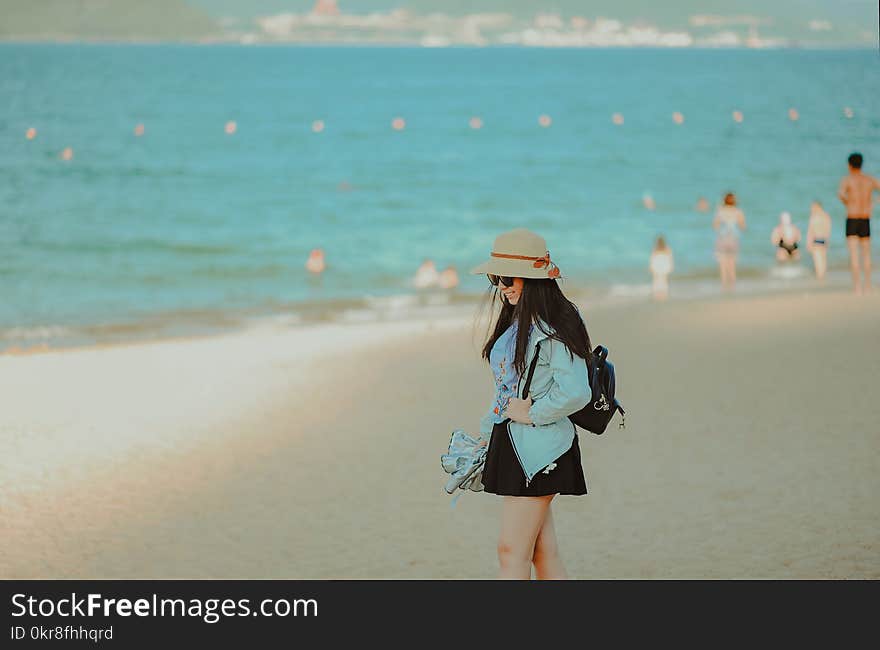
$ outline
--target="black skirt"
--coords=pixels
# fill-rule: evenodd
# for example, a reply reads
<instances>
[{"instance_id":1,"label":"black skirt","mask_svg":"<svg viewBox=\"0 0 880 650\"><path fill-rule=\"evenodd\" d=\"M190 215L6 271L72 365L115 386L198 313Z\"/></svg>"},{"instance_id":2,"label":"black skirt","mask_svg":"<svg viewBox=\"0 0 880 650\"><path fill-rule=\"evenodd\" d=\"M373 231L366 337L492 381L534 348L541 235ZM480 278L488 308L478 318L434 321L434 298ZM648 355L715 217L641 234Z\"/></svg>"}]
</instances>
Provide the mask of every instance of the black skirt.
<instances>
[{"instance_id":1,"label":"black skirt","mask_svg":"<svg viewBox=\"0 0 880 650\"><path fill-rule=\"evenodd\" d=\"M554 494L583 495L587 494L587 488L582 466L577 433L575 433L571 447L555 461L556 466L546 474L542 470L537 473L526 488L526 475L520 464L511 442L506 423L499 423L494 426L490 440L482 476L482 481L485 491L493 494L511 496L542 496Z\"/></svg>"}]
</instances>

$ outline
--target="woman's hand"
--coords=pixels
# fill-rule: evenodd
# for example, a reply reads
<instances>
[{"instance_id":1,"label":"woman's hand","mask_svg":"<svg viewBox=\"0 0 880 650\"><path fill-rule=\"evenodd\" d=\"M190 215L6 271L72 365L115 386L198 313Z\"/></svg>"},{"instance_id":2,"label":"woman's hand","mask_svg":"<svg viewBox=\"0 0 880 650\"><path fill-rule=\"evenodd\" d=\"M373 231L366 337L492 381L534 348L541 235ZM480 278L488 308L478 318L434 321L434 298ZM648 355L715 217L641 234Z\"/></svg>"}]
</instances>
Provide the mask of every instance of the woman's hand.
<instances>
[{"instance_id":1,"label":"woman's hand","mask_svg":"<svg viewBox=\"0 0 880 650\"><path fill-rule=\"evenodd\" d=\"M529 394L526 399L510 398L507 407L504 412L504 415L513 421L525 424L533 424L529 416L529 410L532 404L532 400Z\"/></svg>"}]
</instances>

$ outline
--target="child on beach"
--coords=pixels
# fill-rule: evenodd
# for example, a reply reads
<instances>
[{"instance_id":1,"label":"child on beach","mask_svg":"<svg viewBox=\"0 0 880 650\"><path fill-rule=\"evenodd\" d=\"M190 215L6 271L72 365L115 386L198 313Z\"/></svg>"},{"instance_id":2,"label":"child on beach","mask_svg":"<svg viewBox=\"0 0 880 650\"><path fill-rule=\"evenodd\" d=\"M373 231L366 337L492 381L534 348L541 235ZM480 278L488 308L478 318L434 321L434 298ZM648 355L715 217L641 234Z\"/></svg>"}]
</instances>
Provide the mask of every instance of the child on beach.
<instances>
[{"instance_id":1,"label":"child on beach","mask_svg":"<svg viewBox=\"0 0 880 650\"><path fill-rule=\"evenodd\" d=\"M816 276L820 281L824 280L827 267L827 249L830 239L832 225L830 217L818 201L812 201L808 225L806 249L812 254Z\"/></svg>"},{"instance_id":2,"label":"child on beach","mask_svg":"<svg viewBox=\"0 0 880 650\"><path fill-rule=\"evenodd\" d=\"M854 288L857 294L862 292L862 284L860 280L860 266L864 267L864 290L870 290L871 279L870 219L872 208L872 192L880 189L880 181L862 172L863 156L859 153L852 153L848 159L849 174L840 181L838 196L847 209L846 232L846 240L850 256L850 264ZM860 264L860 252L862 260Z\"/></svg>"},{"instance_id":3,"label":"child on beach","mask_svg":"<svg viewBox=\"0 0 880 650\"><path fill-rule=\"evenodd\" d=\"M653 277L652 289L654 299L660 301L666 300L668 296L669 285L668 284L668 277L674 268L674 261L671 249L666 242L663 236L659 236L656 241L650 259L649 267Z\"/></svg>"}]
</instances>

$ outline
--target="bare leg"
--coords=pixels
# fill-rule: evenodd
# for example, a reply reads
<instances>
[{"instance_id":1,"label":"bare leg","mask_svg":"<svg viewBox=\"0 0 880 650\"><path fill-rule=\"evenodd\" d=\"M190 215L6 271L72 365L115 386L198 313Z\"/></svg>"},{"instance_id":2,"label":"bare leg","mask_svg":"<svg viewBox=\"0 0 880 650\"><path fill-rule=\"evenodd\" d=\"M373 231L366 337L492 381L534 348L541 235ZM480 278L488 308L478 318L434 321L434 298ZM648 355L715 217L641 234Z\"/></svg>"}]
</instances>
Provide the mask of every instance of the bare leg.
<instances>
[{"instance_id":1,"label":"bare leg","mask_svg":"<svg viewBox=\"0 0 880 650\"><path fill-rule=\"evenodd\" d=\"M859 262L859 250L858 237L852 236L848 236L846 240L850 256L850 266L853 283L853 288L856 293L861 293L861 288Z\"/></svg>"},{"instance_id":2,"label":"bare leg","mask_svg":"<svg viewBox=\"0 0 880 650\"><path fill-rule=\"evenodd\" d=\"M533 558L536 580L564 580L569 578L560 558L553 520L551 507L548 505L546 516L542 527L536 540Z\"/></svg>"},{"instance_id":3,"label":"bare leg","mask_svg":"<svg viewBox=\"0 0 880 650\"><path fill-rule=\"evenodd\" d=\"M729 263L730 267L729 274L731 287L732 289L735 287L736 279L736 265L737 259L736 255L731 255L729 259Z\"/></svg>"},{"instance_id":4,"label":"bare leg","mask_svg":"<svg viewBox=\"0 0 880 650\"><path fill-rule=\"evenodd\" d=\"M730 283L729 274L729 255L720 253L718 257L722 289L727 289Z\"/></svg>"},{"instance_id":5,"label":"bare leg","mask_svg":"<svg viewBox=\"0 0 880 650\"><path fill-rule=\"evenodd\" d=\"M666 300L668 296L668 281L666 276L664 275L655 274L653 281L653 296L654 300L661 301Z\"/></svg>"},{"instance_id":6,"label":"bare leg","mask_svg":"<svg viewBox=\"0 0 880 650\"><path fill-rule=\"evenodd\" d=\"M825 273L827 268L827 255L824 246L817 246L813 249L813 256L816 275L817 279L824 280Z\"/></svg>"},{"instance_id":7,"label":"bare leg","mask_svg":"<svg viewBox=\"0 0 880 650\"><path fill-rule=\"evenodd\" d=\"M503 501L500 534L497 549L500 567L498 575L498 579L512 579L529 580L531 576L531 566L537 537L541 529L552 499L554 495L537 497L524 497L504 496Z\"/></svg>"},{"instance_id":8,"label":"bare leg","mask_svg":"<svg viewBox=\"0 0 880 650\"><path fill-rule=\"evenodd\" d=\"M866 292L871 290L871 277L872 267L871 252L870 237L860 238L862 262L864 273L864 287Z\"/></svg>"}]
</instances>

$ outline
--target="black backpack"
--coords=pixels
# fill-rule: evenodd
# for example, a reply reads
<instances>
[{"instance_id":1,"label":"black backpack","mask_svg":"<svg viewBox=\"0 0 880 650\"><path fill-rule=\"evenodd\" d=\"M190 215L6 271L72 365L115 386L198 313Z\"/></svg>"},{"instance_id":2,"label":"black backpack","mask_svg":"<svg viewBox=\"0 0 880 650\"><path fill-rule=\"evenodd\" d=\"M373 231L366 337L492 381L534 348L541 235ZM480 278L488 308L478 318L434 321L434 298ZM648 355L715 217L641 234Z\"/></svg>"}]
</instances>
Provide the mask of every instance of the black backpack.
<instances>
[{"instance_id":1,"label":"black backpack","mask_svg":"<svg viewBox=\"0 0 880 650\"><path fill-rule=\"evenodd\" d=\"M615 372L613 364L607 360L608 349L600 345L593 350L592 363L588 361L587 365L592 397L592 401L580 410L568 416L571 421L579 427L600 436L606 429L615 412L619 410L622 418L618 428L625 428L625 411L615 397ZM522 394L527 396L538 357L541 343L537 343L535 355L530 365L524 389Z\"/></svg>"}]
</instances>

